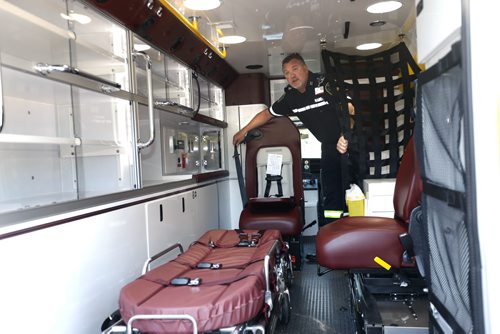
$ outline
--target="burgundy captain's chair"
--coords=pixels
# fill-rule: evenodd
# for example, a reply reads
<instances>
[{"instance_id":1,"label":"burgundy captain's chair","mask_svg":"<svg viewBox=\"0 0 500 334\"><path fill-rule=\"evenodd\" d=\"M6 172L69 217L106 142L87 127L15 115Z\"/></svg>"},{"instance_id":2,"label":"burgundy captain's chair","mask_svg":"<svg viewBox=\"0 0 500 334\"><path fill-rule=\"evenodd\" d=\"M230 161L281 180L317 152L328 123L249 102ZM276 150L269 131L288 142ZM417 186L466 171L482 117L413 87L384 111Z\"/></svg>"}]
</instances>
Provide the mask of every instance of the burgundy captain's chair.
<instances>
[{"instance_id":1,"label":"burgundy captain's chair","mask_svg":"<svg viewBox=\"0 0 500 334\"><path fill-rule=\"evenodd\" d=\"M245 171L246 191L249 201L240 216L239 226L243 229L278 229L283 236L295 236L300 235L303 225L303 188L301 166L301 150L300 135L298 130L288 117L274 117L259 128L261 136L246 142ZM289 190L284 192L283 197L262 197L266 184L262 174L265 174L265 161L263 164L261 159L267 159L267 153L279 152L286 152L290 158L288 162L283 164L283 187L288 186ZM292 180L284 180L287 176ZM277 188L274 184L271 189Z\"/></svg>"},{"instance_id":2,"label":"burgundy captain's chair","mask_svg":"<svg viewBox=\"0 0 500 334\"><path fill-rule=\"evenodd\" d=\"M405 150L397 173L393 200L395 212L394 218L360 216L362 217L346 217L326 225L320 229L316 238L316 251L318 264L324 267L332 269L363 269L382 268L373 260L377 256L395 268L400 268L402 264L403 248L398 235L408 232L408 227L411 211L419 204L422 187L415 156L413 138L411 138Z\"/></svg>"}]
</instances>

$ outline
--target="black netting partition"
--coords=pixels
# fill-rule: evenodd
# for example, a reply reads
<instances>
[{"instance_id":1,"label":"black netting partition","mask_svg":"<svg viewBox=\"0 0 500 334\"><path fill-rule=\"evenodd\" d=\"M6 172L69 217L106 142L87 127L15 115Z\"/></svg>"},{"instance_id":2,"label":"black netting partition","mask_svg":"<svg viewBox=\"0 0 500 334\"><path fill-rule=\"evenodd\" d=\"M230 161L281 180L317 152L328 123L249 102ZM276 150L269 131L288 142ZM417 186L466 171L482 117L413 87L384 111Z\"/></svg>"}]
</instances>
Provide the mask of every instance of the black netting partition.
<instances>
[{"instance_id":1,"label":"black netting partition","mask_svg":"<svg viewBox=\"0 0 500 334\"><path fill-rule=\"evenodd\" d=\"M470 293L470 248L467 229L465 199L465 180L463 126L464 115L462 100L462 71L460 63L460 48L455 47L453 51L436 65L418 76L417 105L415 135L417 154L423 185L422 203L424 219L427 223L429 256L430 299L439 314L432 313L435 325L433 331L446 332L450 329L455 333L473 333Z\"/></svg>"},{"instance_id":2,"label":"black netting partition","mask_svg":"<svg viewBox=\"0 0 500 334\"><path fill-rule=\"evenodd\" d=\"M368 56L353 56L322 50L323 62L328 79L337 94L338 99L343 106L343 111L347 110L347 102L343 93L345 92L352 98L356 111L354 117L354 128L350 123L346 111L343 118L344 132L351 127L353 136L349 147L355 158L352 162L358 173L358 181L367 178L384 178L395 177L404 148L410 138L413 127L413 113L415 97L415 91L413 82L420 70L403 42L388 50Z\"/></svg>"}]
</instances>

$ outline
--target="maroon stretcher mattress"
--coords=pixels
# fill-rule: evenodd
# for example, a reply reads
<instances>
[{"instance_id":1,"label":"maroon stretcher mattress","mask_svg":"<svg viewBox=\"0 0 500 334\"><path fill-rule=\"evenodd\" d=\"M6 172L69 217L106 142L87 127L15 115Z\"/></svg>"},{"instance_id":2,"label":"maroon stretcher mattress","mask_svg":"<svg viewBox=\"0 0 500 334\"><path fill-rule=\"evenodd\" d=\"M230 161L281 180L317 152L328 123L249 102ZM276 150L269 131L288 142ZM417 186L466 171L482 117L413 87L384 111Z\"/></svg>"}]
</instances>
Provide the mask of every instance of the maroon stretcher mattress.
<instances>
[{"instance_id":1,"label":"maroon stretcher mattress","mask_svg":"<svg viewBox=\"0 0 500 334\"><path fill-rule=\"evenodd\" d=\"M266 285L264 274L264 258L273 245L275 240L279 240L283 248L279 231L273 230L262 231L256 247L237 247L240 240L238 232L233 230L213 230L206 233L185 252L172 261L149 272L122 288L119 301L121 315L126 322L135 314L189 314L197 320L198 332L208 331L240 324L253 318L264 310L264 293ZM134 323L134 327L145 333L192 333L192 324L186 320L173 320L163 321L139 320ZM176 277L201 278L201 284L197 286L171 286L170 281ZM196 265L201 262L222 264L222 269L196 269ZM255 230L243 230L246 234L259 233Z\"/></svg>"}]
</instances>

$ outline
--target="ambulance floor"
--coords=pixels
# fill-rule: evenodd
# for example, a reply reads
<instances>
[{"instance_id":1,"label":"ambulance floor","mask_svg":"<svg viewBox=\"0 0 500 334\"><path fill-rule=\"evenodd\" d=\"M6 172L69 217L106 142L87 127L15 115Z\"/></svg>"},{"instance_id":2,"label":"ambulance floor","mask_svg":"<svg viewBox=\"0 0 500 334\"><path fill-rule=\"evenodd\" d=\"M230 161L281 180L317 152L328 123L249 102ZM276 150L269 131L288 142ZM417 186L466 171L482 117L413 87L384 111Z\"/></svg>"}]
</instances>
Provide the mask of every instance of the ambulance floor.
<instances>
[{"instance_id":1,"label":"ambulance floor","mask_svg":"<svg viewBox=\"0 0 500 334\"><path fill-rule=\"evenodd\" d=\"M317 276L317 267L316 263L311 263L304 259L301 271L294 271L295 278L290 292L291 296L291 304L292 308L290 322L285 326L281 325L277 328L276 333L291 334L314 333L345 334L352 334L356 332L355 325L355 319L351 305L348 279L346 271L333 271L321 277ZM304 237L304 256L315 252L314 243L314 237Z\"/></svg>"}]
</instances>

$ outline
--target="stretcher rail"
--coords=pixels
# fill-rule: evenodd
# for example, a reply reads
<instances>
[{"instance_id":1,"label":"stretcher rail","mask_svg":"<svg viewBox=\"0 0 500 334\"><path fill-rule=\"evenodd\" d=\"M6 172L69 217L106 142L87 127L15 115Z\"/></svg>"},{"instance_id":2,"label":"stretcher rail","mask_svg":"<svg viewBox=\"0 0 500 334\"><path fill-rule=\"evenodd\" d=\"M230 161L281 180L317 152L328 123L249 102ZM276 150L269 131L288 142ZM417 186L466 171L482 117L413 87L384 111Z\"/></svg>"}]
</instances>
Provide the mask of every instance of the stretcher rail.
<instances>
[{"instance_id":1,"label":"stretcher rail","mask_svg":"<svg viewBox=\"0 0 500 334\"><path fill-rule=\"evenodd\" d=\"M133 334L133 330L132 325L134 321L139 320L188 320L192 323L193 327L193 334L197 334L198 333L198 329L196 321L193 316L187 315L146 315L138 314L140 315L135 315L129 319L129 320L127 324L127 334Z\"/></svg>"},{"instance_id":2,"label":"stretcher rail","mask_svg":"<svg viewBox=\"0 0 500 334\"><path fill-rule=\"evenodd\" d=\"M265 298L265 302L269 307L268 312L269 316L273 308L273 298L271 288L271 281L269 269L269 264L271 256L277 249L279 243L276 239L276 241L274 241L273 245L266 255L264 259L264 270L266 285Z\"/></svg>"},{"instance_id":3,"label":"stretcher rail","mask_svg":"<svg viewBox=\"0 0 500 334\"><path fill-rule=\"evenodd\" d=\"M148 271L149 267L150 264L154 261L160 258L173 250L177 248L179 249L180 253L184 252L182 245L179 243L177 243L172 245L164 250L154 255L146 260L143 267L142 274L143 275Z\"/></svg>"}]
</instances>

